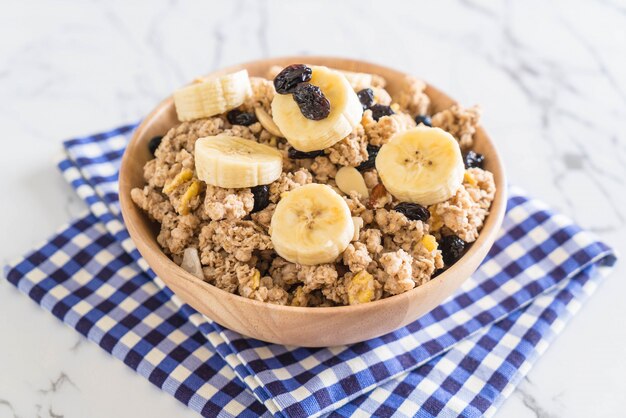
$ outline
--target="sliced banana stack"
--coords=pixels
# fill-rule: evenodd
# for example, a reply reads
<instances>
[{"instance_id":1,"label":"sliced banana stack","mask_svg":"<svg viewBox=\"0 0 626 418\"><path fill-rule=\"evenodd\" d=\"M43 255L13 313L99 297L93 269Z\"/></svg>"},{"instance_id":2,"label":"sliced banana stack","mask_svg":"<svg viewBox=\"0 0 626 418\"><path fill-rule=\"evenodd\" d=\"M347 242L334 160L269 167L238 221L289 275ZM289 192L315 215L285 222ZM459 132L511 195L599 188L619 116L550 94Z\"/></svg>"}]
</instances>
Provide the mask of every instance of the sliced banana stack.
<instances>
[{"instance_id":1,"label":"sliced banana stack","mask_svg":"<svg viewBox=\"0 0 626 418\"><path fill-rule=\"evenodd\" d=\"M348 205L340 195L327 185L313 183L295 189L286 193L277 205L271 221L270 232L272 242L277 253L282 257L291 262L307 265L313 265L333 262L348 246L354 235L354 225Z\"/></svg>"},{"instance_id":2,"label":"sliced banana stack","mask_svg":"<svg viewBox=\"0 0 626 418\"><path fill-rule=\"evenodd\" d=\"M328 148L348 135L360 122L363 111L360 101L345 76L339 72L322 66L312 66L311 84L320 88L325 97L330 103L330 114L326 118L319 120L308 119L303 116L299 107L291 95L285 94L276 94L272 102L272 112L273 120L289 143L297 150L307 152Z\"/></svg>"},{"instance_id":3,"label":"sliced banana stack","mask_svg":"<svg viewBox=\"0 0 626 418\"><path fill-rule=\"evenodd\" d=\"M224 188L245 188L268 184L278 179L282 171L282 154L275 148L244 138L225 135L218 135L198 139L195 144L195 165L198 178L208 184Z\"/></svg>"},{"instance_id":4,"label":"sliced banana stack","mask_svg":"<svg viewBox=\"0 0 626 418\"><path fill-rule=\"evenodd\" d=\"M204 79L200 79L198 82L182 88L174 92L173 98L179 121L188 121L217 115L240 106L252 93L251 85L249 79L247 70L242 70L237 72L218 77Z\"/></svg>"},{"instance_id":5,"label":"sliced banana stack","mask_svg":"<svg viewBox=\"0 0 626 418\"><path fill-rule=\"evenodd\" d=\"M376 168L384 186L393 196L402 201L417 203L426 206L444 201L453 196L461 185L463 180L465 169L460 149L454 137L441 129L420 126L409 130L396 134L389 142L381 147L376 159Z\"/></svg>"}]
</instances>

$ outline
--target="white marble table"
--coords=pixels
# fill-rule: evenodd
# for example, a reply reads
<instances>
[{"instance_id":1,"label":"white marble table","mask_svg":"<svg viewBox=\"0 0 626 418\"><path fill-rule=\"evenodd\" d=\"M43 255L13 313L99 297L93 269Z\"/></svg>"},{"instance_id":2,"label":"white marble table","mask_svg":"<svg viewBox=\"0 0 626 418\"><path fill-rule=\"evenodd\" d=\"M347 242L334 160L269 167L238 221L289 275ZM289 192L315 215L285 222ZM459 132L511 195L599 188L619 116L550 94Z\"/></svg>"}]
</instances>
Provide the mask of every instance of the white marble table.
<instances>
[{"instance_id":1,"label":"white marble table","mask_svg":"<svg viewBox=\"0 0 626 418\"><path fill-rule=\"evenodd\" d=\"M498 142L512 183L525 187L626 253L626 136L626 4L622 0L498 1L459 0L438 2L436 6L407 1L342 3L335 1L192 1L29 1L0 2L0 191L0 257L4 263L28 249L85 208L52 165L62 139L106 129L137 120L170 91L195 76L226 65L257 58L293 54L327 54L365 59L408 70L445 90L465 104L480 103L484 109L484 124ZM5 281L0 281L0 417L196 417L193 413L46 313ZM623 262L578 314L502 408L501 417L556 417L623 416L626 332L625 267Z\"/></svg>"}]
</instances>

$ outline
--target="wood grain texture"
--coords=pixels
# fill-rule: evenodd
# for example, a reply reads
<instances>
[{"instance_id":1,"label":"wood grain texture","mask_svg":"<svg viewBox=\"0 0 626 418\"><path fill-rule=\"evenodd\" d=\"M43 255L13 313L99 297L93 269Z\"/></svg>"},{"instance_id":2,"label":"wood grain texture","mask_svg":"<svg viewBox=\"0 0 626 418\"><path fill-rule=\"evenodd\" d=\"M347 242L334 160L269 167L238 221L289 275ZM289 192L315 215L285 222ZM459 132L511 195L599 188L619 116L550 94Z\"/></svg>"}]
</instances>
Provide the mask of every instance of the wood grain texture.
<instances>
[{"instance_id":1,"label":"wood grain texture","mask_svg":"<svg viewBox=\"0 0 626 418\"><path fill-rule=\"evenodd\" d=\"M496 148L484 129L479 127L475 136L475 150L485 155L485 168L494 174L497 190L491 210L478 239L455 265L426 284L405 293L363 305L334 307L310 308L272 305L228 293L200 280L179 267L162 252L156 240L157 228L131 200L130 189L144 186L143 166L151 157L146 143L155 135L164 135L177 121L172 99L168 98L161 103L144 120L135 132L123 157L119 180L121 209L128 230L139 251L159 277L184 301L209 318L224 326L247 336L270 342L287 345L315 347L344 345L380 336L412 322L431 310L454 292L477 268L493 244L502 222L506 205L506 187L505 174ZM404 73L372 63L339 58L305 56L262 60L238 65L217 71L211 75L227 73L246 68L252 76L263 76L271 65L285 65L301 62L328 66L345 70L380 74L388 80L387 88L392 96L403 87ZM455 101L429 84L426 91L431 99L431 112L436 112L452 105Z\"/></svg>"}]
</instances>

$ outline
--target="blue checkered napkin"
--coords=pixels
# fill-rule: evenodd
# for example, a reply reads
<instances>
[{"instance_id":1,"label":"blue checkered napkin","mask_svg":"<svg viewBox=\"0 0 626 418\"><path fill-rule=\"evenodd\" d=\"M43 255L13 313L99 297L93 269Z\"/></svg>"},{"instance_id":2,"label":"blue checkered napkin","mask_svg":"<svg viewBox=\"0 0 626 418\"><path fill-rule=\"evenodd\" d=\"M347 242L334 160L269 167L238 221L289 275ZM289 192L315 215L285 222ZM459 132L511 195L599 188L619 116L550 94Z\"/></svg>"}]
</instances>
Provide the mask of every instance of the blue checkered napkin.
<instances>
[{"instance_id":1,"label":"blue checkered napkin","mask_svg":"<svg viewBox=\"0 0 626 418\"><path fill-rule=\"evenodd\" d=\"M608 250L577 230L568 220L553 214L536 202L514 197L510 201L508 215L504 225L504 232L491 254L489 260L464 287L466 291L422 320L383 339L377 339L347 348L315 350L300 349L294 350L247 339L213 324L208 328L208 335L219 352L270 409L284 410L293 414L328 410L398 374L424 362L487 325L528 303L539 294L553 287L563 279L574 275L581 266L604 256ZM111 213L119 212L116 205L115 180L102 177L116 171L117 160L122 154L125 144L119 135L101 136L107 140L92 141L88 138L69 142L66 146L71 159L96 191L110 206ZM356 384L346 385L346 379L354 380ZM199 326L207 325L206 321L199 321Z\"/></svg>"},{"instance_id":2,"label":"blue checkered napkin","mask_svg":"<svg viewBox=\"0 0 626 418\"><path fill-rule=\"evenodd\" d=\"M525 260L515 257L514 248L506 242L503 262L496 261L494 271L487 274L480 286L465 286L474 291L459 296L457 304L441 315L423 319L424 324L418 324L414 329L402 330L406 336L396 335L393 341L386 341L383 348L387 350L397 348L390 359L380 362L377 347L384 345L378 341L358 351L353 348L334 353L329 350L286 350L282 347L270 346L268 360L279 362L268 369L267 362L260 354L267 345L262 343L256 347L245 346L248 341L229 331L211 332L212 340L220 353L250 385L261 399L273 410L272 403L277 403L277 409L297 413L304 408L308 413L336 406L350 397L363 392L385 379L422 363L488 323L506 315L517 307L522 306L543 290L548 289L561 279L576 271L565 271L561 276L547 273L566 260L559 260L537 265L543 269L538 272L548 280L535 280L524 277L514 293L509 288L498 297L499 305L480 307L484 297L496 294L500 283L517 284L509 280L524 269L519 267ZM103 175L114 171L107 163L103 169L101 155L106 155L105 161L111 161L113 156L120 157L125 143L117 139L113 141L82 141L67 146L70 155L101 196L111 196L112 211L115 211L115 187L110 186L110 181L103 180ZM530 253L538 256L526 264L530 266L546 260L546 254L568 240L569 234L561 234L562 230L558 217L552 217L552 224L545 224L539 232L546 235L531 240L526 249L537 248ZM521 237L526 227L530 232L552 216L544 210L535 210L531 208L522 211L517 221L513 211L509 212L511 231L503 237L510 241ZM456 332L447 344L441 341L446 334L441 331L433 337L428 336L434 326L440 324L445 328ZM363 358L365 364L380 364L385 370L371 377L369 367L355 368L354 364ZM455 312L465 313L472 308L476 308L468 316L474 323L474 327L467 326L450 315ZM413 349L425 348L412 357L407 356L406 334L413 339ZM345 389L342 381L345 377L354 378L359 384ZM336 374L339 367L347 365L349 370L344 376ZM579 265L592 260L589 256L589 260L581 259L571 268L576 269ZM512 200L512 206L526 203L525 199ZM330 400L320 406L320 397L328 397L331 393ZM298 391L303 392L309 398L298 399ZM314 366L309 372L302 366L308 363ZM504 272L498 277L499 266L504 266ZM307 409L306 401L313 401L311 409ZM281 403L281 397L286 397L289 402ZM325 370L329 376L317 376ZM490 291L480 292L489 286L493 287ZM584 248L586 243L578 243L577 247ZM277 378L281 373L288 378L284 379ZM339 363L329 368L327 363ZM283 382L292 386L281 387ZM531 290L524 294L526 286ZM333 378L335 386L329 385ZM563 220L565 227L570 222ZM419 336L418 329L425 335ZM598 257L603 252L599 248Z\"/></svg>"},{"instance_id":3,"label":"blue checkered napkin","mask_svg":"<svg viewBox=\"0 0 626 418\"><path fill-rule=\"evenodd\" d=\"M207 321L185 305L180 310L208 339L242 379L271 411L296 416L330 411L344 404L336 413L345 415L353 411L386 413L393 407L411 416L418 404L425 415L447 412L471 415L492 411L511 390L540 350L541 343L549 340L575 300L590 293L568 288L577 285L582 289L594 280L584 278L595 277L594 262L613 261L610 250L573 226L566 220L551 213L533 201L529 201L513 192L503 234L488 260L458 296L415 324L385 337L349 347L316 350L290 349L244 339ZM136 252L117 216L115 174L129 127L113 133L70 141L67 145L70 160L60 163L65 174L109 232L119 239L125 251L136 257ZM561 303L557 291L574 296ZM503 324L508 324L503 338L497 337ZM543 319L543 312L552 312L547 321ZM420 364L425 365L410 373L404 373ZM360 395L376 387L368 396ZM526 343L525 335L530 335L530 344ZM514 362L507 359L514 353ZM485 326L498 320L497 325Z\"/></svg>"}]
</instances>

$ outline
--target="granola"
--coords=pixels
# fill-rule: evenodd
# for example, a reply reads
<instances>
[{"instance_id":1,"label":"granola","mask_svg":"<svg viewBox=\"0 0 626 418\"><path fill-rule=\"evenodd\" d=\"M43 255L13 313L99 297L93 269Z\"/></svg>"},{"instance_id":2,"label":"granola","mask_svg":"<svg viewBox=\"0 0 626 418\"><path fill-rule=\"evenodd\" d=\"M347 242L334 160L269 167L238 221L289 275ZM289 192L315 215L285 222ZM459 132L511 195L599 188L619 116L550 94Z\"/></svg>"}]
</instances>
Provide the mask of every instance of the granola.
<instances>
[{"instance_id":1,"label":"granola","mask_svg":"<svg viewBox=\"0 0 626 418\"><path fill-rule=\"evenodd\" d=\"M468 167L462 183L450 198L427 206L422 219L411 218L395 207L400 202L385 187L369 153L389 143L393 136L416 127L415 117L432 116L432 124L452 134L464 151L471 148L480 116L479 107L466 108L456 105L429 116L430 101L423 81L410 77L400 80L402 89L395 95L386 90L386 80L378 75L345 74L355 91L370 88L370 103L388 107L386 114L375 120L371 109L364 110L360 122L344 137L323 150L303 154L296 158L289 157L290 143L278 134L275 124L268 129L268 118L273 116L273 100L279 96L271 79L282 73L282 68L272 68L270 78L249 77L250 91L236 109L248 113L246 126L230 123L226 112L182 123L171 128L162 139L151 160L143 168L145 186L131 190L131 198L149 217L160 225L157 241L167 255L180 264L185 250L191 248L198 253L205 281L225 291L263 302L296 306L331 306L365 303L406 292L431 280L437 270L444 268L441 244L442 238L453 235L469 244L477 240L496 193L493 175L480 167ZM271 238L273 217L279 204L289 192L312 183L327 184L343 197L354 223L354 232L342 253L331 261L313 265L297 264L279 256ZM261 208L255 207L257 192L249 187L219 187L200 180L194 156L196 140L217 135L225 135L243 138L278 149L283 171L266 188L267 201ZM369 194L341 191L334 180L339 169L344 166L357 167ZM261 115L263 124L256 119L255 114Z\"/></svg>"}]
</instances>

